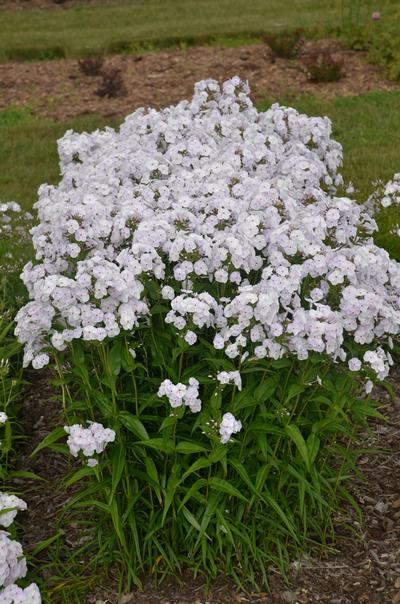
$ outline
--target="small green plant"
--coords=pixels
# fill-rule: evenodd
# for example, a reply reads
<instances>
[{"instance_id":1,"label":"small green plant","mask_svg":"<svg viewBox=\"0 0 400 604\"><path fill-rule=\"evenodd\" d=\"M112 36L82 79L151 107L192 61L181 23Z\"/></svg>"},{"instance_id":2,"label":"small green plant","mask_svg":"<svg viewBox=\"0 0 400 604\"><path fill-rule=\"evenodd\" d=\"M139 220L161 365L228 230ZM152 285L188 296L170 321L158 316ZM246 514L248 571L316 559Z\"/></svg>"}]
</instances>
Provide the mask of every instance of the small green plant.
<instances>
[{"instance_id":1,"label":"small green plant","mask_svg":"<svg viewBox=\"0 0 400 604\"><path fill-rule=\"evenodd\" d=\"M320 83L339 81L344 75L344 64L343 60L336 58L331 52L316 52L302 58L302 63L303 65L309 80L313 82Z\"/></svg>"},{"instance_id":2,"label":"small green plant","mask_svg":"<svg viewBox=\"0 0 400 604\"><path fill-rule=\"evenodd\" d=\"M300 49L304 41L302 29L297 29L292 31L268 33L264 34L262 38L264 42L268 45L272 52L274 57L291 59L297 57Z\"/></svg>"}]
</instances>

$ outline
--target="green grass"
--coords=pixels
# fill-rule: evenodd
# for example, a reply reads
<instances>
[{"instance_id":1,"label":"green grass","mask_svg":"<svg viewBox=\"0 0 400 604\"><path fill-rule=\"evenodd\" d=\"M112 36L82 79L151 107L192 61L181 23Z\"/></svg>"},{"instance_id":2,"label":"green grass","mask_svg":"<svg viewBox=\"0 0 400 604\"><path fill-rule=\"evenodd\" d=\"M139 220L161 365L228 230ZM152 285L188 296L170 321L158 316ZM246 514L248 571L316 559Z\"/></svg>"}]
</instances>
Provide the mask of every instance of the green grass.
<instances>
[{"instance_id":1,"label":"green grass","mask_svg":"<svg viewBox=\"0 0 400 604\"><path fill-rule=\"evenodd\" d=\"M127 51L137 48L161 47L183 41L187 43L227 36L253 36L268 30L284 29L298 27L312 28L338 25L341 15L341 0L250 0L196 0L121 0L117 3L93 6L79 6L66 10L0 11L1 34L0 41L0 60L32 60L49 57L56 58L60 56L75 57L112 50Z\"/></svg>"},{"instance_id":2,"label":"green grass","mask_svg":"<svg viewBox=\"0 0 400 604\"><path fill-rule=\"evenodd\" d=\"M58 123L48 119L36 118L32 116L25 110L17 108L11 108L0 112L0 157L3 164L0 173L0 201L18 201L24 208L29 209L35 200L38 187L42 182L56 183L60 177L58 164L57 141L67 129L71 128L77 131L89 131L109 125L115 125L110 121L95 115L81 117L71 120L67 123Z\"/></svg>"},{"instance_id":3,"label":"green grass","mask_svg":"<svg viewBox=\"0 0 400 604\"><path fill-rule=\"evenodd\" d=\"M374 92L355 97L344 97L331 100L324 100L309 96L279 99L282 104L288 104L310 115L327 115L333 121L334 135L344 146L344 164L343 173L347 181L352 181L357 189L357 198L361 201L365 200L374 188L374 181L381 179L387 182L400 168L399 150L400 146L400 92ZM23 110L15 108L0 112L0 160L3 169L0 173L0 200L15 200L28 209L35 200L38 186L43 182L57 183L59 174L56 140L69 128L79 131L90 130L108 125L118 125L98 116L81 117L62 124L45 119L34 118ZM391 240L387 233L391 225L382 221L383 234L380 242L400 260L398 241ZM268 100L259 104L260 109L265 109L272 101Z\"/></svg>"}]
</instances>

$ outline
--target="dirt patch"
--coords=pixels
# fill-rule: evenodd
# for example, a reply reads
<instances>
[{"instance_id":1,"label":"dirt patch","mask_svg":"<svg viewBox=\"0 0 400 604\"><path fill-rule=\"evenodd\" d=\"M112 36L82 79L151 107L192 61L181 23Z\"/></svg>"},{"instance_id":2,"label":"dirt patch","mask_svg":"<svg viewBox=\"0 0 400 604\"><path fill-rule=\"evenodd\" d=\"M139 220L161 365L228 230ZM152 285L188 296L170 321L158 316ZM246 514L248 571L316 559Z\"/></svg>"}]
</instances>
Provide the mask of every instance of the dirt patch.
<instances>
[{"instance_id":1,"label":"dirt patch","mask_svg":"<svg viewBox=\"0 0 400 604\"><path fill-rule=\"evenodd\" d=\"M174 49L137 55L118 55L106 59L106 66L121 69L126 95L115 98L102 98L96 95L102 78L83 76L76 60L46 61L31 63L12 63L0 64L0 109L13 105L25 106L36 114L62 120L85 114L96 113L105 116L125 116L141 106L161 108L191 97L194 83L204 78L214 78L221 81L236 75L248 80L252 88L252 97L255 101L266 96L274 101L303 93L311 93L319 97L331 98L337 96L361 94L373 90L400 90L400 84L387 80L380 69L367 63L363 53L351 51L341 51L335 42L327 40L316 42L306 42L305 53L317 48L335 47L337 55L344 59L345 77L336 83L316 84L308 80L299 60L293 61L278 58L274 63L267 48L264 44L244 46L236 48L192 47L184 51Z\"/></svg>"}]
</instances>

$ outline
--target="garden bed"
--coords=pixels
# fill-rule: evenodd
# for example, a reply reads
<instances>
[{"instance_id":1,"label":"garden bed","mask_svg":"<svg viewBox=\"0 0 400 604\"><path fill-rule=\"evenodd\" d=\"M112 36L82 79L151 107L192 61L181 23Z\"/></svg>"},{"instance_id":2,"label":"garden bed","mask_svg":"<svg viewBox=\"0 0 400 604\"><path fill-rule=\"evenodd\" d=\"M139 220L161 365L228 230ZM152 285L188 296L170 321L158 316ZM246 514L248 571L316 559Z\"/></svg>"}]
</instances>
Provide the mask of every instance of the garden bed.
<instances>
[{"instance_id":1,"label":"garden bed","mask_svg":"<svg viewBox=\"0 0 400 604\"><path fill-rule=\"evenodd\" d=\"M116 55L105 60L107 66L120 69L127 95L114 98L102 98L96 95L100 82L100 76L90 77L81 74L77 60L45 61L30 63L10 63L0 64L0 109L15 105L27 107L35 114L61 120L80 115L95 113L108 117L126 115L141 106L165 107L191 95L194 83L205 78L213 78L222 81L237 74L251 83L253 100L267 97L276 100L309 93L322 98L357 95L374 90L394 91L400 89L400 84L386 79L381 68L368 64L363 53L352 51L342 51L336 42L331 40L306 43L304 53L317 49L335 48L334 56L339 56L344 62L345 77L337 82L320 84L310 82L299 60L276 59L273 63L268 47L262 44L245 46L235 48L191 47L185 50L172 50L146 53L141 55Z\"/></svg>"},{"instance_id":2,"label":"garden bed","mask_svg":"<svg viewBox=\"0 0 400 604\"><path fill-rule=\"evenodd\" d=\"M367 453L359 459L359 467L366 481L356 480L351 490L363 512L364 518L361 526L352 511L343 509L335 520L338 535L334 551L318 558L305 559L293 565L289 586L285 585L278 573L271 573L271 593L236 592L232 584L221 578L206 597L203 581L184 577L182 584L169 579L158 588L152 587L151 578L146 581L143 593L136 591L122 599L123 604L241 604L317 604L400 604L400 457L399 453L400 431L400 372L391 377L397 395L392 400L385 390L381 389L379 396L382 402L380 409L387 419L386 423L372 422L372 433L361 438L361 446L370 449L382 449L381 454ZM56 530L56 515L63 507L69 495L56 488L60 478L68 470L64 457L44 450L32 459L29 454L59 422L61 406L49 384L49 374L45 372L41 375L34 375L33 384L24 398L22 418L29 441L18 456L19 467L39 473L47 482L33 481L24 497L29 505L23 517L24 537L23 542L26 552L32 551L39 542L52 536ZM116 584L111 579L105 587L97 589L85 600L85 604L118 604ZM80 539L76 527L70 527L64 541L73 548ZM44 578L52 576L49 570L44 570ZM47 559L44 551L43 562Z\"/></svg>"}]
</instances>

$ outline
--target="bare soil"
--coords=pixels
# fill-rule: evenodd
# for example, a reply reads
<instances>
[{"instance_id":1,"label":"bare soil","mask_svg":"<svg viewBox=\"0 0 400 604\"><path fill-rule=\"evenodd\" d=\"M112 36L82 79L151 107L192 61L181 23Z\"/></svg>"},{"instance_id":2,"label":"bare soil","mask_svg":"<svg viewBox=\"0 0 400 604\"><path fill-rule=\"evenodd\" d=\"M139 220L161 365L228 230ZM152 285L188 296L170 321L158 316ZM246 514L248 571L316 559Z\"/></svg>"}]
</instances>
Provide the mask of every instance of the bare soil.
<instances>
[{"instance_id":1,"label":"bare soil","mask_svg":"<svg viewBox=\"0 0 400 604\"><path fill-rule=\"evenodd\" d=\"M400 604L400 370L394 378L396 395L392 399L384 389L379 392L380 410L387 418L386 422L371 421L372 432L361 436L362 447L369 451L359 459L359 467L365 479L353 479L352 493L362 510L364 517L361 525L352 511L344 505L336 517L337 541L330 553L322 553L319 558L304 558L293 563L289 586L284 583L278 573L271 571L271 592L237 592L231 582L221 577L207 595L202 581L183 576L182 581L168 580L156 589L149 578L145 582L144 592L137 591L118 597L117 580L95 590L81 604L350 604ZM29 507L22 521L25 532L23 546L28 553L41 541L53 535L56 530L56 517L70 496L57 486L68 469L68 463L58 454L44 450L33 458L29 455L34 448L61 420L61 406L49 384L49 375L44 373L34 379L23 400L22 423L28 438L18 457L19 468L33 471L45 478L44 482L23 480L24 495ZM68 527L65 539L72 552L79 536L73 527ZM48 568L43 573L44 580L52 578ZM43 562L47 562L45 551Z\"/></svg>"},{"instance_id":2,"label":"bare soil","mask_svg":"<svg viewBox=\"0 0 400 604\"><path fill-rule=\"evenodd\" d=\"M367 63L363 53L352 51L344 51L333 40L307 41L303 52L307 54L317 49L334 48L336 56L344 61L345 77L337 82L318 84L309 81L300 60L272 59L268 46L261 44L235 48L191 47L186 50L175 49L147 53L140 55L116 55L105 60L105 68L120 68L126 95L113 98L101 98L96 94L101 82L101 76L92 77L83 75L76 60L61 60L20 63L13 62L0 64L0 109L13 105L28 107L34 114L64 120L80 115L95 113L108 117L125 116L141 106L161 108L192 96L194 83L205 78L214 78L222 82L236 74L249 81L254 101L267 97L272 100L286 99L304 93L310 93L324 98L365 93L374 90L400 90L400 84L386 79L381 69Z\"/></svg>"}]
</instances>

